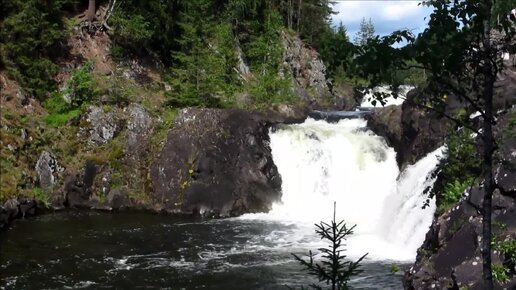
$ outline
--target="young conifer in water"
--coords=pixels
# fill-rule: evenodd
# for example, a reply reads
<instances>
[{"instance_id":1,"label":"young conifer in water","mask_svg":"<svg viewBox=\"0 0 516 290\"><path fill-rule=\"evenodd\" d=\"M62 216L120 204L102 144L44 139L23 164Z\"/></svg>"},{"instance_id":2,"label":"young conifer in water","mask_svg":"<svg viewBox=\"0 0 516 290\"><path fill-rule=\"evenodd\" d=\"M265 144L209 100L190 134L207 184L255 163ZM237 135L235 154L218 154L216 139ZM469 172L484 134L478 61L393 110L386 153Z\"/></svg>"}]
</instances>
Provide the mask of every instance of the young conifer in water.
<instances>
[{"instance_id":1,"label":"young conifer in water","mask_svg":"<svg viewBox=\"0 0 516 290\"><path fill-rule=\"evenodd\" d=\"M356 225L348 228L344 221L336 222L336 203L334 203L334 208L333 219L330 223L322 222L315 224L316 228L316 233L322 238L330 243L327 247L318 249L322 254L322 259L318 262L313 261L315 256L310 249L308 256L308 261L294 254L292 254L296 260L300 262L304 269L311 275L317 278L320 284L326 284L322 286L317 284L308 285L309 289L324 290L322 289L341 290L348 289L348 283L352 276L359 274L362 270L360 268L360 263L367 255L367 253L354 262L346 259L347 256L343 254L346 245L344 243L348 236L353 234L353 231Z\"/></svg>"}]
</instances>

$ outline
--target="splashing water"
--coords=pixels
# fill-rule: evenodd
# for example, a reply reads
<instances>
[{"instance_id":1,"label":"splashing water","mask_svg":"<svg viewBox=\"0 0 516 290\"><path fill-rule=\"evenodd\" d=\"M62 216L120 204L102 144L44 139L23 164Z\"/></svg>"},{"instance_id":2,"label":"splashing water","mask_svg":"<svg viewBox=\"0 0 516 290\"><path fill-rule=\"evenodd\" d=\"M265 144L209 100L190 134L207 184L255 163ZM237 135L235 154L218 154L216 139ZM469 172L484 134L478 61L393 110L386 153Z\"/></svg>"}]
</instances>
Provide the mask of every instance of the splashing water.
<instances>
[{"instance_id":1,"label":"splashing water","mask_svg":"<svg viewBox=\"0 0 516 290\"><path fill-rule=\"evenodd\" d=\"M385 144L385 140L366 129L366 120L360 119L341 120L337 123L332 124L319 120L308 119L302 124L282 126L271 131L270 135L273 158L282 178L282 202L274 205L271 213L245 215L240 219L254 219L274 221L296 226L292 231L282 233L271 238L278 241L278 247L287 247L291 249L313 249L323 245L314 232L313 222L329 221L333 213L333 202L337 201L337 219L343 219L349 225L356 224L355 235L348 240L348 256L357 257L368 251L371 260L384 260L411 261L415 259L417 249L422 243L431 223L435 207L435 201L431 199L429 207L422 208L426 198L423 194L424 189L433 184L434 180L429 177L443 152L441 147L400 173L396 161L396 152Z\"/></svg>"}]
</instances>

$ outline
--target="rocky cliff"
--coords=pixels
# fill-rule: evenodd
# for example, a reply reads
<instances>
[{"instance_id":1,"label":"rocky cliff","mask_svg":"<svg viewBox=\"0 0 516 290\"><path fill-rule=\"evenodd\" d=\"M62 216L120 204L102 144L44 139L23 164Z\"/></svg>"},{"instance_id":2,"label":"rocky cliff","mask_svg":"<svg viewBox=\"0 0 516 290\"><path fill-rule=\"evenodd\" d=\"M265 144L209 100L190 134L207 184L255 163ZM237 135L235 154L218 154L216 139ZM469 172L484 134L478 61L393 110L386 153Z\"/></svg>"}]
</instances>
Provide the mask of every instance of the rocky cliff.
<instances>
[{"instance_id":1,"label":"rocky cliff","mask_svg":"<svg viewBox=\"0 0 516 290\"><path fill-rule=\"evenodd\" d=\"M483 189L481 185L467 190L464 197L452 208L435 218L427 235L424 243L418 252L417 261L405 275L405 289L446 289L455 283L462 289L482 289L482 261L481 256L482 224L482 216L481 211L483 196ZM492 257L497 276L495 277L496 289L514 289L516 285L514 257L516 249L514 245L516 237L516 174L514 170L516 166L516 145L514 121L516 117L516 110L513 109L499 117L495 128L497 140L501 140L500 147L500 155L494 172L497 188L493 196L493 250ZM507 280L501 278L504 271L508 271L505 276Z\"/></svg>"}]
</instances>

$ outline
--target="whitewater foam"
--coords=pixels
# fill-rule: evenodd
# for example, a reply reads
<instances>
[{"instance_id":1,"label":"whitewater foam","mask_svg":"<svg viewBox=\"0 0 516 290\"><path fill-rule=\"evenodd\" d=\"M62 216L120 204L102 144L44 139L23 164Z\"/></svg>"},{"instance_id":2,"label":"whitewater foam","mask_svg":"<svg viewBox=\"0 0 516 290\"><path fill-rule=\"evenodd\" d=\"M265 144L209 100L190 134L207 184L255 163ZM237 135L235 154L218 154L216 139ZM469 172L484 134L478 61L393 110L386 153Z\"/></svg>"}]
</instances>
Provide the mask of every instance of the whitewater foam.
<instances>
[{"instance_id":1,"label":"whitewater foam","mask_svg":"<svg viewBox=\"0 0 516 290\"><path fill-rule=\"evenodd\" d=\"M430 176L443 152L441 147L400 173L396 161L396 154L393 148L388 147L384 140L367 129L365 120L361 119L344 120L331 124L321 120L314 120L309 118L303 124L285 125L270 131L270 144L274 161L282 178L282 202L273 205L272 211L267 214L252 214L241 216L239 220L257 220L275 222L291 225L289 230L270 233L268 237L255 237L257 245L263 245L264 241L275 241L274 245L267 245L274 250L315 249L325 244L314 233L314 223L321 221L330 221L333 215L333 202L337 202L337 220L344 220L349 225L356 224L355 235L347 241L348 255L356 258L367 252L370 260L384 260L411 261L415 259L417 248L422 244L435 210L435 200L430 200L428 208L422 208L427 197L423 194L424 189L432 185L434 181Z\"/></svg>"}]
</instances>

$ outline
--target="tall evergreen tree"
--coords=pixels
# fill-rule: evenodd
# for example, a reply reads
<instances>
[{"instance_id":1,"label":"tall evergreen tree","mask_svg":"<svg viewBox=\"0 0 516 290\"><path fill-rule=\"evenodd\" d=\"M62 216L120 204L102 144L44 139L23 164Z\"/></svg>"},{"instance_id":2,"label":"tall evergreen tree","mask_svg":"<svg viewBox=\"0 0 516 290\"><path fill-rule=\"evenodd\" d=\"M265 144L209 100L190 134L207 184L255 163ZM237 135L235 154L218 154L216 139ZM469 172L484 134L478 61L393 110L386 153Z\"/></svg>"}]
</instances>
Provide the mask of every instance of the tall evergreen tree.
<instances>
[{"instance_id":1,"label":"tall evergreen tree","mask_svg":"<svg viewBox=\"0 0 516 290\"><path fill-rule=\"evenodd\" d=\"M367 21L363 18L360 24L360 28L356 35L354 39L354 43L357 45L361 46L366 45L369 40L374 38L376 36L375 33L375 28L371 18Z\"/></svg>"}]
</instances>

